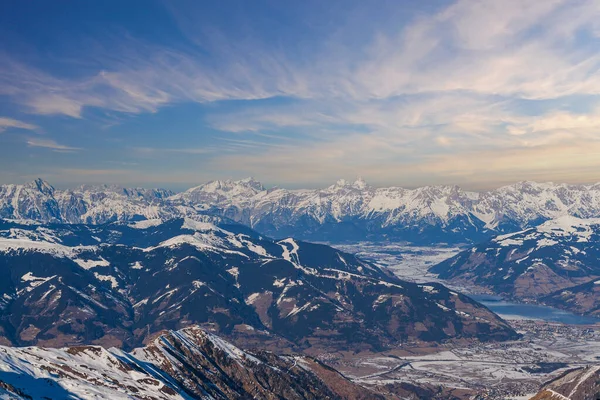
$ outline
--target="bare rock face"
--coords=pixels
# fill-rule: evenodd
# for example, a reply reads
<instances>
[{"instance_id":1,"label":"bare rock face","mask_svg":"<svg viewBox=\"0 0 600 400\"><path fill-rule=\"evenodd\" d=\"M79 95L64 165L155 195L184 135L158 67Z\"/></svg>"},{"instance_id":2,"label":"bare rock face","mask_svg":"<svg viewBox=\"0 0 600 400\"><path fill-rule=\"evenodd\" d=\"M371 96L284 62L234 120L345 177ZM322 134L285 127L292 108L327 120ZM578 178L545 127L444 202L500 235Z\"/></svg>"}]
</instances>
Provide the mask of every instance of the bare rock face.
<instances>
[{"instance_id":1,"label":"bare rock face","mask_svg":"<svg viewBox=\"0 0 600 400\"><path fill-rule=\"evenodd\" d=\"M179 331L167 331L152 341L148 346L126 353L113 348L108 350L98 346L80 346L61 349L0 347L0 397L11 399L63 399L70 398L89 399L100 398L123 399L131 398L153 400L211 399L219 400L266 399L349 399L384 399L381 395L350 381L337 372L313 359L303 356L279 356L265 352L249 352L241 349L213 334L196 327L192 327Z\"/></svg>"},{"instance_id":2,"label":"bare rock face","mask_svg":"<svg viewBox=\"0 0 600 400\"><path fill-rule=\"evenodd\" d=\"M591 366L584 368L568 371L558 378L545 385L539 393L534 396L531 400L563 400L567 399L574 400L595 400L600 398L600 366Z\"/></svg>"},{"instance_id":3,"label":"bare rock face","mask_svg":"<svg viewBox=\"0 0 600 400\"><path fill-rule=\"evenodd\" d=\"M89 225L21 225L8 222L0 225L0 337L5 341L17 345L61 346L79 344L92 344L130 348L139 346L155 333L167 329L177 330L199 323L231 337L247 334L277 337L301 348L325 344L330 347L381 349L407 340L436 341L458 338L467 338L484 341L513 339L518 336L505 322L480 304L439 284L422 285L401 281L388 272L328 246L287 239L276 241L262 236L245 227L219 217L205 216L197 219L149 220L127 224Z\"/></svg>"},{"instance_id":4,"label":"bare rock face","mask_svg":"<svg viewBox=\"0 0 600 400\"><path fill-rule=\"evenodd\" d=\"M580 219L572 217L563 217L517 233L501 235L462 252L430 269L444 279L463 281L485 288L500 295L526 301L538 301L581 314L597 314L600 306L600 285L596 284L600 276L600 219Z\"/></svg>"}]
</instances>

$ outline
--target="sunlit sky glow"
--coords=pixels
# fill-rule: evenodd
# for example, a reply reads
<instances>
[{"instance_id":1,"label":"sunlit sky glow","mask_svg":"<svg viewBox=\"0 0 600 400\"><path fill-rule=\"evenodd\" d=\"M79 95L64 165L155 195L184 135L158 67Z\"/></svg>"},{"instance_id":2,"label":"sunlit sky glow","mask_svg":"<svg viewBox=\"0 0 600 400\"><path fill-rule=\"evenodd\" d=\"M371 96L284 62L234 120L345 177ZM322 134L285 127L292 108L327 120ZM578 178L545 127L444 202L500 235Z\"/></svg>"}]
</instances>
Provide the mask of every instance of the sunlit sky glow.
<instances>
[{"instance_id":1,"label":"sunlit sky glow","mask_svg":"<svg viewBox=\"0 0 600 400\"><path fill-rule=\"evenodd\" d=\"M0 183L21 183L40 176L61 187L84 183L111 183L180 189L212 179L255 177L266 184L293 187L319 187L342 178L364 177L370 184L412 187L435 184L457 184L469 189L487 189L522 180L581 183L600 181L600 0L505 0L423 1L419 0L237 1L158 1L146 0L86 2L76 0L56 2L3 1L0 8Z\"/></svg>"}]
</instances>

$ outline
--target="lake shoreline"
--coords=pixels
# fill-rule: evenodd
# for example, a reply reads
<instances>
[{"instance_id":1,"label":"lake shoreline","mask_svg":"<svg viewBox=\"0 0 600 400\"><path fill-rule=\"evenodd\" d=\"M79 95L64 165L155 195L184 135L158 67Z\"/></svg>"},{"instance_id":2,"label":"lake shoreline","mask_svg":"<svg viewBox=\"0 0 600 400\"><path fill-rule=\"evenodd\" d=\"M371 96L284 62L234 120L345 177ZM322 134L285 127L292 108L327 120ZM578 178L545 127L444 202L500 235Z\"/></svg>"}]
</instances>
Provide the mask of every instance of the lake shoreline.
<instances>
[{"instance_id":1,"label":"lake shoreline","mask_svg":"<svg viewBox=\"0 0 600 400\"><path fill-rule=\"evenodd\" d=\"M526 319L560 323L571 325L595 325L600 324L600 318L592 316L580 315L568 311L545 305L528 303L522 303L505 299L498 295L482 294L468 294L468 296L484 305L492 311L505 319Z\"/></svg>"}]
</instances>

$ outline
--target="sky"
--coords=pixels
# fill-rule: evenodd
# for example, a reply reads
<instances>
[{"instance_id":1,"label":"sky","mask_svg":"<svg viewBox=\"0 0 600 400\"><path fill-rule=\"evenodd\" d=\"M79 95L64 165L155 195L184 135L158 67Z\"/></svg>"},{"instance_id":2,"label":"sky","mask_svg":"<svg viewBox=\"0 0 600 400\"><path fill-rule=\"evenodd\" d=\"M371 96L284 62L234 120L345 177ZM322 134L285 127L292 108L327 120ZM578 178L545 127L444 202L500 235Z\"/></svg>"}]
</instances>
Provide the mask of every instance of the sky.
<instances>
[{"instance_id":1,"label":"sky","mask_svg":"<svg viewBox=\"0 0 600 400\"><path fill-rule=\"evenodd\" d=\"M0 4L0 183L23 183L40 176L58 187L97 183L181 189L214 179L240 179L251 175L268 186L317 187L360 176L374 186L414 186L454 184L473 190L484 190L524 180L582 183L600 182L600 0L427 0L184 1L127 0L31 2L8 0Z\"/></svg>"}]
</instances>

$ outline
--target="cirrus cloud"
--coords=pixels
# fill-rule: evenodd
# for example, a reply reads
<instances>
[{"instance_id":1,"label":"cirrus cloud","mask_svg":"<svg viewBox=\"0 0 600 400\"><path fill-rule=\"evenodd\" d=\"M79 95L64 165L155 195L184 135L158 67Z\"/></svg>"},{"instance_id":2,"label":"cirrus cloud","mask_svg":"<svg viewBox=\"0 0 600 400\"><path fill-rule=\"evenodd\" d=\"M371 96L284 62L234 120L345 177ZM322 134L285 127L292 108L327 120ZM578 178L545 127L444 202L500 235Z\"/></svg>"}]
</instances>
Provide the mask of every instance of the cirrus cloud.
<instances>
[{"instance_id":1,"label":"cirrus cloud","mask_svg":"<svg viewBox=\"0 0 600 400\"><path fill-rule=\"evenodd\" d=\"M13 128L29 130L36 130L40 128L35 125L28 123L23 122L15 119L4 117L0 117L0 133L8 129Z\"/></svg>"},{"instance_id":2,"label":"cirrus cloud","mask_svg":"<svg viewBox=\"0 0 600 400\"><path fill-rule=\"evenodd\" d=\"M192 3L186 10L169 6L173 20L187 40L185 44L159 44L125 35L102 42L83 55L94 67L70 76L58 75L7 54L0 55L0 94L33 114L84 119L89 109L139 116L158 113L185 103L201 104L202 116L195 131L211 131L191 147L173 147L165 133L165 146L130 145L138 156L197 158L212 171L225 174L243 171L275 181L323 183L339 176L358 175L403 184L451 182L478 185L516 179L550 179L557 175L579 180L600 180L595 156L600 136L600 2L593 0L458 0L412 13L399 23L386 15L399 16L397 1L372 8L354 1L321 18L317 13L297 15L289 20L264 22L269 13L246 19L243 12L222 24ZM28 145L61 151L78 150L47 140ZM31 130L33 126L11 126L0 119L0 130L11 127ZM352 10L358 15L368 14L357 23ZM297 30L281 28L290 22ZM279 27L278 35L273 35L272 25ZM563 174L571 166L576 173Z\"/></svg>"},{"instance_id":3,"label":"cirrus cloud","mask_svg":"<svg viewBox=\"0 0 600 400\"><path fill-rule=\"evenodd\" d=\"M55 141L51 139L29 138L26 142L29 147L36 147L50 149L54 151L63 152L71 152L81 150L80 148L68 146L60 144Z\"/></svg>"}]
</instances>

